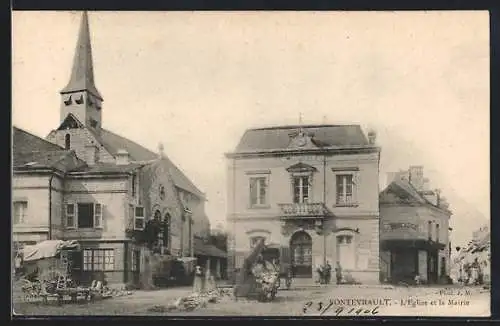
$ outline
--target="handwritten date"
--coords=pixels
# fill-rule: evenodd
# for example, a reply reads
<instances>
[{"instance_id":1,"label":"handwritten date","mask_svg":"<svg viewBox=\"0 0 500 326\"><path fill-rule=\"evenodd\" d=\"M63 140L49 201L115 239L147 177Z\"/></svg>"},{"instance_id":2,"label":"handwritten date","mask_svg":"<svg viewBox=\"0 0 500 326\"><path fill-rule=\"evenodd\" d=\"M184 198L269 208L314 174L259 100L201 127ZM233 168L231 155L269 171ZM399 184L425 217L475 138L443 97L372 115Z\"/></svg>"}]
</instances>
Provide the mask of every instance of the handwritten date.
<instances>
[{"instance_id":1,"label":"handwritten date","mask_svg":"<svg viewBox=\"0 0 500 326\"><path fill-rule=\"evenodd\" d=\"M342 306L334 306L333 302L321 302L313 303L311 300L304 305L303 310L303 314L312 313L319 313L319 315L349 316L373 316L379 314L379 306L350 306L346 307Z\"/></svg>"}]
</instances>

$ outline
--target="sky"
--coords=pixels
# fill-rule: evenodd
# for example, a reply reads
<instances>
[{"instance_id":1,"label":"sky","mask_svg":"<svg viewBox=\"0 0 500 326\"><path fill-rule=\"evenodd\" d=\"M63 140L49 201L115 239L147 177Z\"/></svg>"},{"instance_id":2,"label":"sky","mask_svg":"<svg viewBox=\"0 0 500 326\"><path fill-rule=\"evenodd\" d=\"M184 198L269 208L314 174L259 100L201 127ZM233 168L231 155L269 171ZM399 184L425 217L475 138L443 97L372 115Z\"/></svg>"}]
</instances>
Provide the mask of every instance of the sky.
<instances>
[{"instance_id":1,"label":"sky","mask_svg":"<svg viewBox=\"0 0 500 326\"><path fill-rule=\"evenodd\" d=\"M213 226L224 222L226 211L226 161L223 153L233 151L245 129L273 125L297 124L301 114L303 123L352 123L377 130L377 143L381 146L380 181L384 187L387 172L406 168L410 165L423 165L433 188L441 188L454 210L451 224L456 242L464 242L470 238L472 230L490 221L489 160L489 19L487 11L429 12L89 12L96 84L103 97L103 127L129 138L156 152L162 142L166 153L207 196L206 211ZM12 123L43 138L59 124L60 91L68 81L82 12L26 12L14 11L13 16L13 106Z\"/></svg>"}]
</instances>

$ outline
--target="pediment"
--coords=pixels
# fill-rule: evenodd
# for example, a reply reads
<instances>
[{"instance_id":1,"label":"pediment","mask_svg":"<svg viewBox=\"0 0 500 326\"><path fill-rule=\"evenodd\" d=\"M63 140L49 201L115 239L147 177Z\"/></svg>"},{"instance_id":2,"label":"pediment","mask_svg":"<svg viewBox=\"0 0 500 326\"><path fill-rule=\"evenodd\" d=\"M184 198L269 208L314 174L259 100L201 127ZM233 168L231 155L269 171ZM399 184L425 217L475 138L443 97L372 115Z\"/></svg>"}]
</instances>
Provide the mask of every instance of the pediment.
<instances>
[{"instance_id":1,"label":"pediment","mask_svg":"<svg viewBox=\"0 0 500 326\"><path fill-rule=\"evenodd\" d=\"M83 128L84 126L73 114L69 113L58 128L57 129L57 130L76 129Z\"/></svg>"},{"instance_id":2,"label":"pediment","mask_svg":"<svg viewBox=\"0 0 500 326\"><path fill-rule=\"evenodd\" d=\"M289 172L314 172L318 170L313 166L300 162L291 166L286 169Z\"/></svg>"}]
</instances>

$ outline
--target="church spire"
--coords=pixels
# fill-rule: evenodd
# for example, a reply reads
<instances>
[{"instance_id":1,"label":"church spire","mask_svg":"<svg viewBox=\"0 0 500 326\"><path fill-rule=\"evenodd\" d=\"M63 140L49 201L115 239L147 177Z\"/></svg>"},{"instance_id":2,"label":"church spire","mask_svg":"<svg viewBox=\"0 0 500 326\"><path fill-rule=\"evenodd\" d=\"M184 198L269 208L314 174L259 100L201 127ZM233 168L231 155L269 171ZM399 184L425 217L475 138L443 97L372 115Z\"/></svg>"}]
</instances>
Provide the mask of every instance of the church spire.
<instances>
[{"instance_id":1,"label":"church spire","mask_svg":"<svg viewBox=\"0 0 500 326\"><path fill-rule=\"evenodd\" d=\"M84 11L82 17L75 53L73 61L73 65L69 82L65 88L60 92L63 94L71 93L81 91L86 91L97 97L102 101L102 97L97 89L95 85L94 78L92 52L87 11Z\"/></svg>"}]
</instances>

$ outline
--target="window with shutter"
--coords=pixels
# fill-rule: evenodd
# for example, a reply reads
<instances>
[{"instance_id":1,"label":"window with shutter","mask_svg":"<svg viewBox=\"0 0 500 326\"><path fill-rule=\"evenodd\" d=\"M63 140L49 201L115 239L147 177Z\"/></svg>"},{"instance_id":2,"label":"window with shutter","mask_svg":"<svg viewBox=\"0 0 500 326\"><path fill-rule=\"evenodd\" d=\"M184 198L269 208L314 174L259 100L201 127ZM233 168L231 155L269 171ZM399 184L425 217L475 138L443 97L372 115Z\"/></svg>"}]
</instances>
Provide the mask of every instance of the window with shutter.
<instances>
[{"instance_id":1,"label":"window with shutter","mask_svg":"<svg viewBox=\"0 0 500 326\"><path fill-rule=\"evenodd\" d=\"M128 227L129 229L133 229L134 228L135 218L135 209L134 205L129 204L128 221Z\"/></svg>"},{"instance_id":2,"label":"window with shutter","mask_svg":"<svg viewBox=\"0 0 500 326\"><path fill-rule=\"evenodd\" d=\"M70 204L66 204L66 227L71 229L76 227L76 223L75 218L76 214L75 211L76 205L71 203Z\"/></svg>"},{"instance_id":3,"label":"window with shutter","mask_svg":"<svg viewBox=\"0 0 500 326\"><path fill-rule=\"evenodd\" d=\"M145 226L145 220L144 207L136 207L135 209L135 213L134 228L137 230L143 230Z\"/></svg>"},{"instance_id":4,"label":"window with shutter","mask_svg":"<svg viewBox=\"0 0 500 326\"><path fill-rule=\"evenodd\" d=\"M94 203L78 203L77 206L77 212L78 216L77 221L78 228L93 228L94 226L94 218L95 220L94 211Z\"/></svg>"},{"instance_id":5,"label":"window with shutter","mask_svg":"<svg viewBox=\"0 0 500 326\"><path fill-rule=\"evenodd\" d=\"M95 204L94 205L94 228L102 228L102 215L103 217L102 210L102 204L98 203L97 203Z\"/></svg>"}]
</instances>

